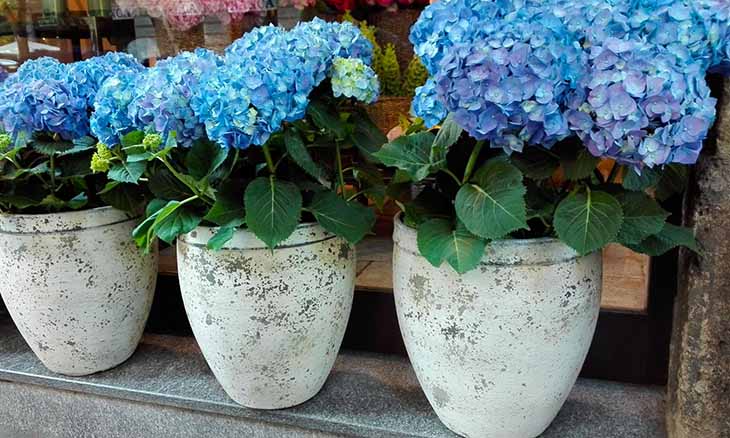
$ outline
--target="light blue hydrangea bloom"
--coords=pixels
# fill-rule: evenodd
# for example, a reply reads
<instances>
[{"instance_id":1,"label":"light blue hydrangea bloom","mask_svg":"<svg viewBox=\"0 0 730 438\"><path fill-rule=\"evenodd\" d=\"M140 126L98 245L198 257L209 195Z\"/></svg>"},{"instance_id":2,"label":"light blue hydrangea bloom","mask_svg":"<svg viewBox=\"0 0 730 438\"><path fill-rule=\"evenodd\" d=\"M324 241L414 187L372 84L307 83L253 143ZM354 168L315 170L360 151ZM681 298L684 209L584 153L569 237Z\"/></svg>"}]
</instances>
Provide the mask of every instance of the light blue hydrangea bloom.
<instances>
[{"instance_id":1,"label":"light blue hydrangea bloom","mask_svg":"<svg viewBox=\"0 0 730 438\"><path fill-rule=\"evenodd\" d=\"M68 81L75 95L86 99L89 107L93 106L94 99L97 92L107 78L126 72L140 72L144 70L144 66L139 63L133 56L125 53L114 52L110 52L102 56L90 58L86 60L70 64L67 69Z\"/></svg>"},{"instance_id":2,"label":"light blue hydrangea bloom","mask_svg":"<svg viewBox=\"0 0 730 438\"><path fill-rule=\"evenodd\" d=\"M446 117L448 113L437 93L435 79L431 76L423 86L416 88L411 110L412 114L422 118L426 127L431 128L441 123Z\"/></svg>"},{"instance_id":3,"label":"light blue hydrangea bloom","mask_svg":"<svg viewBox=\"0 0 730 438\"><path fill-rule=\"evenodd\" d=\"M137 82L144 73L137 73L125 71L106 80L96 94L93 112L90 119L90 127L92 135L108 146L118 145L122 136L137 128L129 115L128 107L133 98Z\"/></svg>"},{"instance_id":4,"label":"light blue hydrangea bloom","mask_svg":"<svg viewBox=\"0 0 730 438\"><path fill-rule=\"evenodd\" d=\"M343 96L356 99L365 103L372 103L377 100L379 93L379 82L376 73L360 59L354 58L342 58L338 57L334 60L331 80L332 90L335 97Z\"/></svg>"},{"instance_id":5,"label":"light blue hydrangea bloom","mask_svg":"<svg viewBox=\"0 0 730 438\"><path fill-rule=\"evenodd\" d=\"M136 128L161 134L166 139L171 133L175 133L178 143L184 147L189 147L197 140L205 137L205 127L191 105L191 99L202 83L222 65L222 59L212 51L205 49L197 49L193 52L184 52L174 57L162 61L154 67L147 70L136 82L133 97L128 107L128 114Z\"/></svg>"}]
</instances>

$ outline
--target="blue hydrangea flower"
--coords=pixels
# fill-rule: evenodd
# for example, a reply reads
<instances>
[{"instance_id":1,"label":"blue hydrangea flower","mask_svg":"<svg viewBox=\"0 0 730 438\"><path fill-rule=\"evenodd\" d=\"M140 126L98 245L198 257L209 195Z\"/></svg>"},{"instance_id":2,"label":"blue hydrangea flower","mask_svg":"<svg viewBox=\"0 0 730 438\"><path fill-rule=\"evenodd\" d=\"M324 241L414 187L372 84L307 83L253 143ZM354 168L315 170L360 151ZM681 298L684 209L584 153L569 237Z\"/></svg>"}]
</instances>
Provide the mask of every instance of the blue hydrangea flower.
<instances>
[{"instance_id":1,"label":"blue hydrangea flower","mask_svg":"<svg viewBox=\"0 0 730 438\"><path fill-rule=\"evenodd\" d=\"M118 145L122 136L136 129L135 124L129 115L128 107L133 98L137 82L143 74L127 71L107 79L97 92L94 103L94 110L90 119L90 127L92 135L108 146Z\"/></svg>"},{"instance_id":2,"label":"blue hydrangea flower","mask_svg":"<svg viewBox=\"0 0 730 438\"><path fill-rule=\"evenodd\" d=\"M612 158L639 168L644 165L652 167L672 162L690 164L695 162L715 116L715 102L705 81L705 66L700 62L691 62L671 55L659 47L639 41L609 39L603 45L592 47L590 55L590 69L584 80L585 100L575 99L569 103L568 119L571 129L575 131L593 155Z\"/></svg>"},{"instance_id":3,"label":"blue hydrangea flower","mask_svg":"<svg viewBox=\"0 0 730 438\"><path fill-rule=\"evenodd\" d=\"M105 80L110 77L125 72L141 72L145 68L132 56L126 53L110 52L105 55L70 64L67 68L68 82L76 95L86 99L90 108L92 106L97 92Z\"/></svg>"},{"instance_id":4,"label":"blue hydrangea flower","mask_svg":"<svg viewBox=\"0 0 730 438\"><path fill-rule=\"evenodd\" d=\"M191 105L191 99L202 83L206 81L222 63L222 59L212 51L205 49L196 49L195 52L185 52L161 62L141 75L135 86L134 95L128 107L129 116L137 129L152 131L162 134L165 139L174 132L178 142L185 147L191 146L194 141L205 137L205 127Z\"/></svg>"},{"instance_id":5,"label":"blue hydrangea flower","mask_svg":"<svg viewBox=\"0 0 730 438\"><path fill-rule=\"evenodd\" d=\"M343 96L353 98L365 103L372 103L377 100L379 93L379 82L375 72L360 59L354 58L342 58L338 57L334 60L331 80L332 90L335 97Z\"/></svg>"},{"instance_id":6,"label":"blue hydrangea flower","mask_svg":"<svg viewBox=\"0 0 730 438\"><path fill-rule=\"evenodd\" d=\"M489 36L466 44L456 44L440 61L438 71L434 78L439 96L444 105L458 123L477 140L489 140L492 146L504 148L506 152L521 151L525 143L549 147L570 134L561 104L566 93L577 86L583 72L585 54L572 34L565 29L557 18L548 14L533 14L526 9L526 14L516 13L502 20L491 20Z\"/></svg>"},{"instance_id":7,"label":"blue hydrangea flower","mask_svg":"<svg viewBox=\"0 0 730 438\"><path fill-rule=\"evenodd\" d=\"M71 140L86 136L89 132L89 124L87 108L85 99L75 96L66 82L54 79L33 79L21 82L19 81L4 87L0 93L0 115L5 131L11 135L17 143L22 143L30 138L33 133L39 133L58 134L62 139Z\"/></svg>"},{"instance_id":8,"label":"blue hydrangea flower","mask_svg":"<svg viewBox=\"0 0 730 438\"><path fill-rule=\"evenodd\" d=\"M441 123L447 117L447 111L444 105L439 98L434 78L431 76L423 86L416 88L411 110L413 114L423 119L426 127L431 128Z\"/></svg>"}]
</instances>

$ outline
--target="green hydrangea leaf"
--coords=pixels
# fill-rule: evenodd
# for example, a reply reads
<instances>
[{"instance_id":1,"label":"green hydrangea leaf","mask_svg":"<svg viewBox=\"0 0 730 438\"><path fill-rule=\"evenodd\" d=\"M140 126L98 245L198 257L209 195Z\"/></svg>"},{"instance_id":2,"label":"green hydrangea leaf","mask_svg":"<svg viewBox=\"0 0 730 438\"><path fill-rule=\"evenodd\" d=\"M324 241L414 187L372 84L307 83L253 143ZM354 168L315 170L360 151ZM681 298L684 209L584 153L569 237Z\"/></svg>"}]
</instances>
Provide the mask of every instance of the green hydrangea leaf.
<instances>
[{"instance_id":1,"label":"green hydrangea leaf","mask_svg":"<svg viewBox=\"0 0 730 438\"><path fill-rule=\"evenodd\" d=\"M185 163L190 175L195 179L200 180L209 176L219 168L225 161L228 155L228 149L220 147L218 144L208 141L201 140L194 143L187 155L185 159Z\"/></svg>"},{"instance_id":2,"label":"green hydrangea leaf","mask_svg":"<svg viewBox=\"0 0 730 438\"><path fill-rule=\"evenodd\" d=\"M257 178L250 183L245 190L244 201L246 212L245 221L250 230L270 248L274 248L292 234L298 225L302 204L302 197L298 187L294 184L286 181L282 181L271 176Z\"/></svg>"},{"instance_id":3,"label":"green hydrangea leaf","mask_svg":"<svg viewBox=\"0 0 730 438\"><path fill-rule=\"evenodd\" d=\"M144 173L146 168L146 162L134 162L130 163L122 162L115 162L107 174L109 179L125 183L131 183L136 184Z\"/></svg>"},{"instance_id":4,"label":"green hydrangea leaf","mask_svg":"<svg viewBox=\"0 0 730 438\"><path fill-rule=\"evenodd\" d=\"M323 191L315 194L309 209L315 217L317 221L323 228L332 233L343 238L353 244L359 243L372 228L376 219L375 214L372 210L363 205L353 201L348 202L332 191Z\"/></svg>"},{"instance_id":5,"label":"green hydrangea leaf","mask_svg":"<svg viewBox=\"0 0 730 438\"><path fill-rule=\"evenodd\" d=\"M105 203L123 211L136 212L140 211L145 199L144 190L138 185L126 183L121 183L117 181L110 181L99 194L101 198Z\"/></svg>"},{"instance_id":6,"label":"green hydrangea leaf","mask_svg":"<svg viewBox=\"0 0 730 438\"><path fill-rule=\"evenodd\" d=\"M569 180L578 180L586 178L592 175L598 164L599 158L595 157L586 149L582 149L577 154L571 154L569 157L565 157L560 161L564 171L565 178Z\"/></svg>"},{"instance_id":7,"label":"green hydrangea leaf","mask_svg":"<svg viewBox=\"0 0 730 438\"><path fill-rule=\"evenodd\" d=\"M387 166L392 166L407 172L414 182L421 181L431 173L444 167L446 163L445 157L437 161L432 161L432 146L435 138L434 134L427 132L421 132L416 134L406 136L402 136L392 142L385 144L374 156Z\"/></svg>"},{"instance_id":8,"label":"green hydrangea leaf","mask_svg":"<svg viewBox=\"0 0 730 438\"><path fill-rule=\"evenodd\" d=\"M442 124L436 136L432 146L432 161L444 160L450 148L450 147L454 145L459 139L464 129L456 123L451 112L448 115Z\"/></svg>"},{"instance_id":9,"label":"green hydrangea leaf","mask_svg":"<svg viewBox=\"0 0 730 438\"><path fill-rule=\"evenodd\" d=\"M556 171L560 164L560 160L553 154L539 147L530 147L525 149L522 153L515 153L511 155L510 159L513 164L518 167L523 174L528 178L535 180L544 180L550 178Z\"/></svg>"},{"instance_id":10,"label":"green hydrangea leaf","mask_svg":"<svg viewBox=\"0 0 730 438\"><path fill-rule=\"evenodd\" d=\"M229 226L234 227L243 225L245 216L244 203L244 195L241 189L242 185L232 181L225 184L216 194L216 198L214 204L203 219L223 227Z\"/></svg>"},{"instance_id":11,"label":"green hydrangea leaf","mask_svg":"<svg viewBox=\"0 0 730 438\"><path fill-rule=\"evenodd\" d=\"M616 196L622 207L624 218L619 232L616 241L624 245L633 244L637 244L648 237L658 233L662 230L669 213L660 207L658 203L651 197L641 192L626 192Z\"/></svg>"},{"instance_id":12,"label":"green hydrangea leaf","mask_svg":"<svg viewBox=\"0 0 730 438\"><path fill-rule=\"evenodd\" d=\"M463 224L459 222L454 228L449 220L436 218L426 221L419 226L417 232L417 242L420 253L434 266L438 268L445 259L459 274L473 269L478 265L485 251L486 241L470 233Z\"/></svg>"},{"instance_id":13,"label":"green hydrangea leaf","mask_svg":"<svg viewBox=\"0 0 730 438\"><path fill-rule=\"evenodd\" d=\"M122 147L129 147L137 145L141 145L146 134L142 131L137 130L126 134L121 137L120 140Z\"/></svg>"},{"instance_id":14,"label":"green hydrangea leaf","mask_svg":"<svg viewBox=\"0 0 730 438\"><path fill-rule=\"evenodd\" d=\"M320 165L314 161L298 132L292 129L287 129L284 133L284 139L285 147L289 155L298 166L308 174L318 180L322 179L326 177L326 173Z\"/></svg>"},{"instance_id":15,"label":"green hydrangea leaf","mask_svg":"<svg viewBox=\"0 0 730 438\"><path fill-rule=\"evenodd\" d=\"M172 243L178 236L189 232L195 229L201 222L202 218L188 209L177 201L170 201L170 203L177 203L176 207L163 217L159 216L153 226L156 236L167 243ZM165 209L169 208L166 205Z\"/></svg>"},{"instance_id":16,"label":"green hydrangea leaf","mask_svg":"<svg viewBox=\"0 0 730 438\"><path fill-rule=\"evenodd\" d=\"M350 136L350 140L354 146L358 149L364 158L368 161L376 161L373 154L379 150L382 146L388 142L387 138L373 122L367 114L363 114L359 112L354 112L351 120L354 126L353 132Z\"/></svg>"},{"instance_id":17,"label":"green hydrangea leaf","mask_svg":"<svg viewBox=\"0 0 730 438\"><path fill-rule=\"evenodd\" d=\"M662 169L660 179L656 186L656 195L659 200L665 200L674 195L683 193L687 185L689 177L689 170L688 166L679 164L669 164Z\"/></svg>"},{"instance_id":18,"label":"green hydrangea leaf","mask_svg":"<svg viewBox=\"0 0 730 438\"><path fill-rule=\"evenodd\" d=\"M332 133L337 139L344 139L347 137L348 131L346 123L342 121L337 112L332 111L329 105L319 100L313 100L307 108L307 112L316 126L326 132Z\"/></svg>"},{"instance_id":19,"label":"green hydrangea leaf","mask_svg":"<svg viewBox=\"0 0 730 438\"><path fill-rule=\"evenodd\" d=\"M496 158L488 161L476 172L471 181L460 188L457 194L455 204L457 216L470 232L485 239L493 239L500 238L515 230L527 228L526 218L525 187L522 182L523 176L519 169L501 158Z\"/></svg>"},{"instance_id":20,"label":"green hydrangea leaf","mask_svg":"<svg viewBox=\"0 0 730 438\"><path fill-rule=\"evenodd\" d=\"M660 232L645 239L641 242L637 244L628 245L629 248L637 252L653 256L659 256L676 247L683 246L695 252L699 252L699 246L691 228L682 227L667 223L663 227Z\"/></svg>"},{"instance_id":21,"label":"green hydrangea leaf","mask_svg":"<svg viewBox=\"0 0 730 438\"><path fill-rule=\"evenodd\" d=\"M225 226L217 229L213 237L210 238L206 245L208 249L216 251L221 249L228 242L233 238L235 231L235 226Z\"/></svg>"},{"instance_id":22,"label":"green hydrangea leaf","mask_svg":"<svg viewBox=\"0 0 730 438\"><path fill-rule=\"evenodd\" d=\"M623 219L623 213L621 205L617 199L608 193L597 191L587 191L587 192L570 194L559 203L556 209L553 224L560 239L582 255L590 253L600 249L617 238Z\"/></svg>"},{"instance_id":23,"label":"green hydrangea leaf","mask_svg":"<svg viewBox=\"0 0 730 438\"><path fill-rule=\"evenodd\" d=\"M660 174L654 169L646 167L641 170L641 174L638 174L635 170L631 169L627 170L622 182L622 186L627 190L641 192L656 185L660 178Z\"/></svg>"}]
</instances>

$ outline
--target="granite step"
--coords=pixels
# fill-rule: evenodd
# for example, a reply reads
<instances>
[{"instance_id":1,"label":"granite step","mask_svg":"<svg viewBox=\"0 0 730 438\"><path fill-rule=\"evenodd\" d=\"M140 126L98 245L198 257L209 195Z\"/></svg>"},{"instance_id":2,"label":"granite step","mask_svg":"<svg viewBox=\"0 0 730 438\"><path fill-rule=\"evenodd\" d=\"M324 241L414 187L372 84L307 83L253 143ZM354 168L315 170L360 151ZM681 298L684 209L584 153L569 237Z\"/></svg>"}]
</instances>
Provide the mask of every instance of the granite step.
<instances>
[{"instance_id":1,"label":"granite step","mask_svg":"<svg viewBox=\"0 0 730 438\"><path fill-rule=\"evenodd\" d=\"M243 408L228 398L208 368L193 337L146 335L138 350L128 362L112 370L87 377L65 377L47 371L32 353L6 316L0 319L0 438L45 437L223 437L421 437L425 438L454 437L437 419L419 386L410 364L405 358L353 351L342 352L328 381L320 394L308 402L288 410L260 411ZM542 437L549 438L656 438L665 437L663 422L664 389L660 387L631 385L588 379L580 379L556 420Z\"/></svg>"}]
</instances>

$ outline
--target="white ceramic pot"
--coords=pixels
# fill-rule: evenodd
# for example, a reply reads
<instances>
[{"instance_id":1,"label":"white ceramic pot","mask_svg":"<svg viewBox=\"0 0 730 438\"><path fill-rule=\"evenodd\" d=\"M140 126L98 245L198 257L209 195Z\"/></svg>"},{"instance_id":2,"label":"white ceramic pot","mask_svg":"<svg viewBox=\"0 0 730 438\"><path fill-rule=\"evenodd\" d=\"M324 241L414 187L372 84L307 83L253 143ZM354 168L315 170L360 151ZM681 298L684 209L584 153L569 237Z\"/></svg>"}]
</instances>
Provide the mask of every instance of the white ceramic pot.
<instances>
[{"instance_id":1,"label":"white ceramic pot","mask_svg":"<svg viewBox=\"0 0 730 438\"><path fill-rule=\"evenodd\" d=\"M224 389L234 401L247 407L263 409L276 409L290 407L304 402L318 393L330 373L342 341L352 305L355 276L355 252L351 245L314 224L305 224L298 227L293 235L272 252L249 231L239 230L221 251L209 251L205 245L215 230L201 226L178 240L178 273L185 308L197 341L209 366Z\"/></svg>"},{"instance_id":2,"label":"white ceramic pot","mask_svg":"<svg viewBox=\"0 0 730 438\"><path fill-rule=\"evenodd\" d=\"M89 374L115 367L130 357L138 345L151 307L157 276L157 254L144 255L132 241L131 234L138 221L120 210L104 207L96 209L66 213L31 215L0 215L0 263L5 280L0 285L0 293L14 322L30 347L47 368L58 373L75 376Z\"/></svg>"},{"instance_id":3,"label":"white ceramic pot","mask_svg":"<svg viewBox=\"0 0 730 438\"><path fill-rule=\"evenodd\" d=\"M400 328L412 363L420 383L430 403L443 423L457 434L472 438L532 438L541 434L556 416L575 382L586 356L595 328L600 306L602 263L600 252L581 257L564 244L554 239L503 240L491 243L477 268L460 276L446 263L439 268L432 267L418 252L415 232L396 217L394 237L394 291Z\"/></svg>"}]
</instances>

